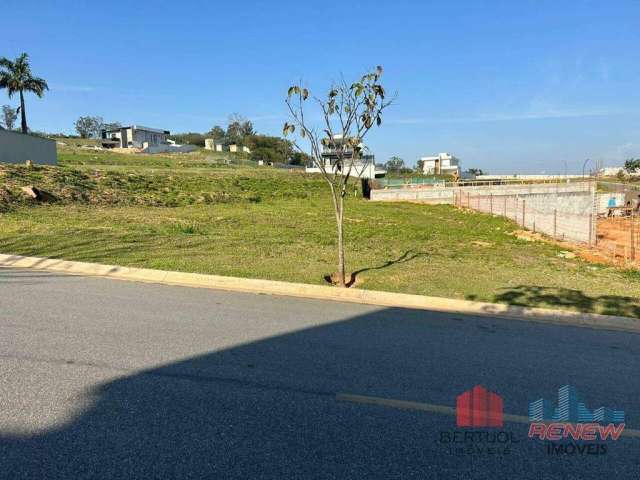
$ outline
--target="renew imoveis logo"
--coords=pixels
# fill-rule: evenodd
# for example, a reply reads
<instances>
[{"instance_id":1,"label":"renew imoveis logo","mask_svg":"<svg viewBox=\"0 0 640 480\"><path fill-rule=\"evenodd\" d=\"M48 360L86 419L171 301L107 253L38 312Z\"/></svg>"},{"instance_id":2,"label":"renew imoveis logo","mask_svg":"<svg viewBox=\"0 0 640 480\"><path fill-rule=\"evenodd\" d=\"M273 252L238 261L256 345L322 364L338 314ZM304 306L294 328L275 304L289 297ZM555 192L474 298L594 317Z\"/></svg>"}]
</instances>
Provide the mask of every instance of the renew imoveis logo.
<instances>
[{"instance_id":1,"label":"renew imoveis logo","mask_svg":"<svg viewBox=\"0 0 640 480\"><path fill-rule=\"evenodd\" d=\"M551 454L590 454L601 455L607 453L607 444L602 442L609 440L617 440L623 432L625 427L625 415L623 410L613 409L602 406L590 411L579 398L575 386L566 385L558 389L558 399L556 407L552 402L542 398L529 403L529 419L531 423L529 428L528 437L554 442L565 440L572 443L548 445L546 450ZM576 441L586 442L599 441L602 443L587 443L575 444Z\"/></svg>"}]
</instances>

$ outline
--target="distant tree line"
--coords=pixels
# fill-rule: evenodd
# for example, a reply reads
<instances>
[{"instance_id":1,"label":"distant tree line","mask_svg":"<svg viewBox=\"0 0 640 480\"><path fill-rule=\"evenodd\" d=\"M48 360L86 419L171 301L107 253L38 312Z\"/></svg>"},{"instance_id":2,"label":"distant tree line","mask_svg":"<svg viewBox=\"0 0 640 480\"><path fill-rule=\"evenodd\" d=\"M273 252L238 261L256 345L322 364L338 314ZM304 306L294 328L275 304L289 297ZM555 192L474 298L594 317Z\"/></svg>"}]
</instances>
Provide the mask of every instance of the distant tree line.
<instances>
[{"instance_id":1,"label":"distant tree line","mask_svg":"<svg viewBox=\"0 0 640 480\"><path fill-rule=\"evenodd\" d=\"M206 138L212 138L215 143L227 147L231 145L245 146L251 150L250 156L251 160L262 160L266 162L283 163L294 165L306 165L310 158L305 154L294 150L293 144L284 138L256 133L251 121L238 114L232 114L229 118L226 129L217 124L205 133L198 133L190 132L171 135L171 139L181 144L187 143L204 147Z\"/></svg>"}]
</instances>

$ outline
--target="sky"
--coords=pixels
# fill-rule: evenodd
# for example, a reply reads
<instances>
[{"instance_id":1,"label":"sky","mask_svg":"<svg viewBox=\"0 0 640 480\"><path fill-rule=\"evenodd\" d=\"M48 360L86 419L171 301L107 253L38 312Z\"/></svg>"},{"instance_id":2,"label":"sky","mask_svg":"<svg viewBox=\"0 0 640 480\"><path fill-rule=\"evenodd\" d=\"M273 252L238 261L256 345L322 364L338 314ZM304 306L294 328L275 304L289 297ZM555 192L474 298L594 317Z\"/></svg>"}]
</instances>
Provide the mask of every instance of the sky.
<instances>
[{"instance_id":1,"label":"sky","mask_svg":"<svg viewBox=\"0 0 640 480\"><path fill-rule=\"evenodd\" d=\"M343 1L165 1L107 2L3 0L1 9L4 19L0 56L13 58L22 52L30 53L33 72L47 80L50 88L43 99L28 95L26 109L32 130L73 133L75 119L82 115L96 115L108 120L178 131L206 132L215 124L225 125L230 114L236 112L252 120L259 133L279 135L288 116L284 101L288 86L301 80L317 95L326 94L334 80L355 79L378 64L384 67L383 84L388 92L397 92L397 100L386 113L381 128L373 129L365 141L381 164L395 154L411 166L419 157L447 151L460 158L464 169L474 167L493 173L580 173L587 158L612 167L640 153L640 1L407 1L379 2ZM15 103L1 90L0 104Z\"/></svg>"}]
</instances>

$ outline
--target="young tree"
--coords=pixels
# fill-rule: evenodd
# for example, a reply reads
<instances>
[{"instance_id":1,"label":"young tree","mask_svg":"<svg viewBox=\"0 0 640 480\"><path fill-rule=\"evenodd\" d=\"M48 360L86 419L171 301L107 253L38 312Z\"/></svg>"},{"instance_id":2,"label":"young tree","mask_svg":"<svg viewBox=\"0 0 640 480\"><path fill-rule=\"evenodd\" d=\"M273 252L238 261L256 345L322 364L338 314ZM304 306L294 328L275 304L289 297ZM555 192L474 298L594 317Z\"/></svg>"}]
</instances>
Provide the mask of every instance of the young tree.
<instances>
[{"instance_id":1,"label":"young tree","mask_svg":"<svg viewBox=\"0 0 640 480\"><path fill-rule=\"evenodd\" d=\"M18 111L21 115L21 127L22 133L28 133L24 96L24 92L31 92L35 94L40 98L43 97L45 91L49 89L45 80L32 75L28 58L28 54L24 53L13 61L4 57L0 58L0 89L6 88L10 99L15 93L19 93L20 105Z\"/></svg>"},{"instance_id":2,"label":"young tree","mask_svg":"<svg viewBox=\"0 0 640 480\"><path fill-rule=\"evenodd\" d=\"M103 124L103 120L101 117L81 116L75 123L75 128L81 138L85 138L98 137L102 128Z\"/></svg>"},{"instance_id":3,"label":"young tree","mask_svg":"<svg viewBox=\"0 0 640 480\"><path fill-rule=\"evenodd\" d=\"M15 123L16 118L17 120L17 111L9 105L2 105L2 116L3 122L5 126L8 130L13 130Z\"/></svg>"},{"instance_id":4,"label":"young tree","mask_svg":"<svg viewBox=\"0 0 640 480\"><path fill-rule=\"evenodd\" d=\"M422 175L424 168L424 160L420 159L416 162L415 170L417 173L421 173Z\"/></svg>"},{"instance_id":5,"label":"young tree","mask_svg":"<svg viewBox=\"0 0 640 480\"><path fill-rule=\"evenodd\" d=\"M330 188L337 228L338 266L338 284L345 288L344 219L345 200L351 175L360 177L367 166L363 150L363 140L372 127L381 125L383 112L393 101L385 99L385 91L380 82L382 67L378 66L375 71L365 74L357 81L350 85L343 80L331 88L325 99L310 96L310 91L301 84L295 85L289 88L286 103L290 113L292 123L285 122L283 132L284 136L295 134L309 143L309 153L314 165L318 168ZM312 97L322 113L323 125L318 130L305 115L307 102ZM335 152L331 167L326 166L322 156L322 147L328 148ZM302 151L301 147L294 141L294 146Z\"/></svg>"}]
</instances>

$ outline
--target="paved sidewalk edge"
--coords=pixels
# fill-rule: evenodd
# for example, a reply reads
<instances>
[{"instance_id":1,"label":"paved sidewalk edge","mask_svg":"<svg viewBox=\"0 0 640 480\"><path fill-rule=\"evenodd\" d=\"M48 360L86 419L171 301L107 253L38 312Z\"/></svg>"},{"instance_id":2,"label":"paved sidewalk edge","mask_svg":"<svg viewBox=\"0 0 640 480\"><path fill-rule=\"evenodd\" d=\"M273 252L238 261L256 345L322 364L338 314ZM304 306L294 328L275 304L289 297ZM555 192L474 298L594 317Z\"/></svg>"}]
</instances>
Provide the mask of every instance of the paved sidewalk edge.
<instances>
[{"instance_id":1,"label":"paved sidewalk edge","mask_svg":"<svg viewBox=\"0 0 640 480\"><path fill-rule=\"evenodd\" d=\"M116 279L242 292L288 296L357 303L389 307L421 309L448 313L484 316L597 328L640 332L640 319L627 317L575 312L542 308L526 307L407 294L350 288L344 289L328 286L294 283L278 281L242 278L117 266L56 259L0 254L0 267L26 268L62 272L69 274L104 277Z\"/></svg>"}]
</instances>

